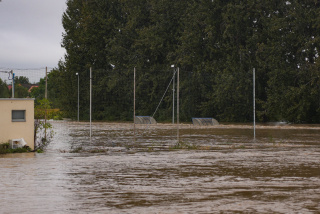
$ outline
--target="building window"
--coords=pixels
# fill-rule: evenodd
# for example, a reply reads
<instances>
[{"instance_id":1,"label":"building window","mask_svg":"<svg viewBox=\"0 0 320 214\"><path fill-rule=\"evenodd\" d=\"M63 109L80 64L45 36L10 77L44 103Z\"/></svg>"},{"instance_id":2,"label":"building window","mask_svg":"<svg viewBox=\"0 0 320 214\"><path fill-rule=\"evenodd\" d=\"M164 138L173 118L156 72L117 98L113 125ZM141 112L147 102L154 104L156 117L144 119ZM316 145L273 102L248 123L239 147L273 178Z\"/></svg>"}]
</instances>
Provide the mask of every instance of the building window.
<instances>
[{"instance_id":1,"label":"building window","mask_svg":"<svg viewBox=\"0 0 320 214\"><path fill-rule=\"evenodd\" d=\"M12 110L12 122L25 122L26 120L25 114L25 110Z\"/></svg>"}]
</instances>

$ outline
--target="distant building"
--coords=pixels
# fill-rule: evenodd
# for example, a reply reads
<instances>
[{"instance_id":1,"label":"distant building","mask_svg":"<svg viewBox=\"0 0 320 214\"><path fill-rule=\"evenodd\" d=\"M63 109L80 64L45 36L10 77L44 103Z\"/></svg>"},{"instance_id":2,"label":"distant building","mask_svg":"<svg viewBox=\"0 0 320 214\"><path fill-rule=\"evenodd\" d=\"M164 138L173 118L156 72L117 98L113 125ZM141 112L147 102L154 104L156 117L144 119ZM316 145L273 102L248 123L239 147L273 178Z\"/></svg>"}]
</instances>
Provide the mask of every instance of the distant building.
<instances>
[{"instance_id":1,"label":"distant building","mask_svg":"<svg viewBox=\"0 0 320 214\"><path fill-rule=\"evenodd\" d=\"M29 94L33 88L38 88L40 86L36 85L34 85L30 86L30 88L28 90Z\"/></svg>"},{"instance_id":2,"label":"distant building","mask_svg":"<svg viewBox=\"0 0 320 214\"><path fill-rule=\"evenodd\" d=\"M9 99L5 98L0 98L0 143L12 142L12 140L18 141L22 139L31 149L34 149L34 99L18 98Z\"/></svg>"},{"instance_id":3,"label":"distant building","mask_svg":"<svg viewBox=\"0 0 320 214\"><path fill-rule=\"evenodd\" d=\"M35 88L39 87L39 84L19 84L19 85L24 87L27 88L29 93L30 93L33 88ZM12 85L7 85L8 89L11 90L12 89Z\"/></svg>"}]
</instances>

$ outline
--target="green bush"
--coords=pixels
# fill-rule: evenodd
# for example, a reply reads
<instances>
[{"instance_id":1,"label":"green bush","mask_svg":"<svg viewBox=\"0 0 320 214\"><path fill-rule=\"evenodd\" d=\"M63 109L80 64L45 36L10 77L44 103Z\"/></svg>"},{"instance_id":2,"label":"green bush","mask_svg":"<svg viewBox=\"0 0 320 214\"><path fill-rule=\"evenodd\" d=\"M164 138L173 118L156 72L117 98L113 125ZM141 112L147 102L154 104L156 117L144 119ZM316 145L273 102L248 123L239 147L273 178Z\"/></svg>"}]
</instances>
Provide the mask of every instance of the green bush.
<instances>
[{"instance_id":1,"label":"green bush","mask_svg":"<svg viewBox=\"0 0 320 214\"><path fill-rule=\"evenodd\" d=\"M4 143L0 144L0 154L16 153L20 153L31 152L31 148L28 146L26 146L19 148L14 149L10 148L10 144L8 143Z\"/></svg>"},{"instance_id":2,"label":"green bush","mask_svg":"<svg viewBox=\"0 0 320 214\"><path fill-rule=\"evenodd\" d=\"M9 143L4 143L0 144L0 154L5 154L8 152L6 152L9 148Z\"/></svg>"}]
</instances>

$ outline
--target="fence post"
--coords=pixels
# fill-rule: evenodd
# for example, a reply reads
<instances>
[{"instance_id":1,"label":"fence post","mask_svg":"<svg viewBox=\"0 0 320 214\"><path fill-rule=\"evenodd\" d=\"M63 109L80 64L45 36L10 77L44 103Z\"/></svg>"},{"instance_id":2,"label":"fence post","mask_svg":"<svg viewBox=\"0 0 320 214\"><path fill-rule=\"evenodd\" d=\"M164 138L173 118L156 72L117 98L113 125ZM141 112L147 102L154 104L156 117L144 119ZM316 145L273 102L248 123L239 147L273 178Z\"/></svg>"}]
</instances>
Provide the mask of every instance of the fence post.
<instances>
[{"instance_id":1,"label":"fence post","mask_svg":"<svg viewBox=\"0 0 320 214\"><path fill-rule=\"evenodd\" d=\"M136 79L136 69L134 66L134 113L133 117L134 129L134 143L136 140L136 136L135 121L135 116L136 114L135 112L136 108L135 110L136 100L135 96L136 94L136 81L135 83Z\"/></svg>"},{"instance_id":2,"label":"fence post","mask_svg":"<svg viewBox=\"0 0 320 214\"><path fill-rule=\"evenodd\" d=\"M254 134L254 142L256 138L256 123L255 119L256 121L255 116L255 68L253 68L253 118Z\"/></svg>"},{"instance_id":3,"label":"fence post","mask_svg":"<svg viewBox=\"0 0 320 214\"><path fill-rule=\"evenodd\" d=\"M92 69L90 66L90 143L92 143Z\"/></svg>"},{"instance_id":4,"label":"fence post","mask_svg":"<svg viewBox=\"0 0 320 214\"><path fill-rule=\"evenodd\" d=\"M179 87L179 67L176 69L178 69L177 72L177 138L178 144L180 140L179 127L179 90L180 92Z\"/></svg>"}]
</instances>

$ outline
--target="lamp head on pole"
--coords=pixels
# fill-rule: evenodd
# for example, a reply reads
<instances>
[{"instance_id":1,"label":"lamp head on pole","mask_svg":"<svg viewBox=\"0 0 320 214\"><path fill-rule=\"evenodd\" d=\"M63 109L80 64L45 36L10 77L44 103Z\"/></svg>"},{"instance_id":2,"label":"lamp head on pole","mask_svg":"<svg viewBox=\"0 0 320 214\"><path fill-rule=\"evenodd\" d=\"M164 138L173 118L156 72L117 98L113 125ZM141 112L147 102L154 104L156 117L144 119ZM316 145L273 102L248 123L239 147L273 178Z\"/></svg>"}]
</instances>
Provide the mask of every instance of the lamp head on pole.
<instances>
[{"instance_id":1,"label":"lamp head on pole","mask_svg":"<svg viewBox=\"0 0 320 214\"><path fill-rule=\"evenodd\" d=\"M75 74L78 76L78 73Z\"/></svg>"}]
</instances>

